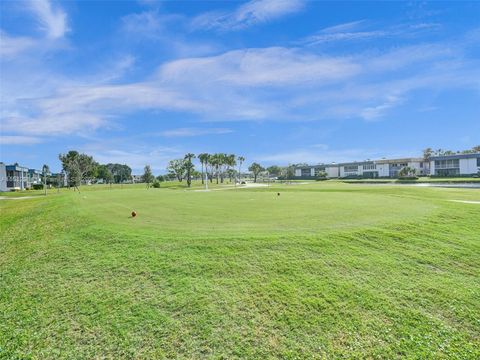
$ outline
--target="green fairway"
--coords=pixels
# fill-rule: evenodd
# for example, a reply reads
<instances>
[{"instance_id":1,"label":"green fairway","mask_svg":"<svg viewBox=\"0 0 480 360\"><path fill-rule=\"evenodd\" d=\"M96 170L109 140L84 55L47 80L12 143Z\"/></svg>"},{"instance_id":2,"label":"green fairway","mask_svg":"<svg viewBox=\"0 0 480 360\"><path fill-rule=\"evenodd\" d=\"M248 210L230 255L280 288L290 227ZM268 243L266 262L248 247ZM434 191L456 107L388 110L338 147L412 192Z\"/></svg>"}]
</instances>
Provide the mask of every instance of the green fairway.
<instances>
[{"instance_id":1,"label":"green fairway","mask_svg":"<svg viewBox=\"0 0 480 360\"><path fill-rule=\"evenodd\" d=\"M322 192L300 191L282 191L287 189L278 189L280 196L274 190L261 188L254 191L250 189L202 192L185 191L181 192L137 189L133 190L92 192L83 194L75 199L75 204L81 213L105 225L113 224L130 229L142 229L150 227L158 234L170 233L174 236L179 235L217 237L221 235L232 235L246 237L265 235L281 235L287 233L294 235L319 234L331 229L352 228L364 225L385 224L394 221L400 222L426 216L437 207L429 201L383 193L378 194L358 192L353 196L349 191L326 191ZM132 209L140 215L134 219L129 219Z\"/></svg>"},{"instance_id":2,"label":"green fairway","mask_svg":"<svg viewBox=\"0 0 480 360\"><path fill-rule=\"evenodd\" d=\"M66 190L43 197L34 192L12 196L35 195L32 199L0 200L0 358L10 359L173 358L246 358L255 359L278 358L296 359L327 358L443 358L476 359L480 357L480 192L474 189L425 188L405 186L347 184L332 182L235 189L230 186L213 186L216 190L203 193L198 183L192 191L171 183L160 189L146 189L142 186L107 187L101 186L85 187L81 193ZM129 215L133 209L139 214L134 219Z\"/></svg>"}]
</instances>

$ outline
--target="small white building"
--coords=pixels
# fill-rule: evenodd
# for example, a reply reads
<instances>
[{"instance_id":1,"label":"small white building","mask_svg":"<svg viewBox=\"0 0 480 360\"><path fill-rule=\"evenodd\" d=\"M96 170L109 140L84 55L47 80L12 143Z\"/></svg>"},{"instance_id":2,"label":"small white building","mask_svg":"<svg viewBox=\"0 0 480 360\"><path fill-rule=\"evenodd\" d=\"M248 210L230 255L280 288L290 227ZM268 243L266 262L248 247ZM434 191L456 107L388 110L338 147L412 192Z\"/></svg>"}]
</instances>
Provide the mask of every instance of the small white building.
<instances>
[{"instance_id":1,"label":"small white building","mask_svg":"<svg viewBox=\"0 0 480 360\"><path fill-rule=\"evenodd\" d=\"M480 172L480 153L473 153L469 154L460 154L440 156L435 156L430 158L430 167L431 175L436 176L459 176L463 175L467 176L471 176Z\"/></svg>"},{"instance_id":2,"label":"small white building","mask_svg":"<svg viewBox=\"0 0 480 360\"><path fill-rule=\"evenodd\" d=\"M143 181L143 175L132 175L132 182L135 183L142 183Z\"/></svg>"}]
</instances>

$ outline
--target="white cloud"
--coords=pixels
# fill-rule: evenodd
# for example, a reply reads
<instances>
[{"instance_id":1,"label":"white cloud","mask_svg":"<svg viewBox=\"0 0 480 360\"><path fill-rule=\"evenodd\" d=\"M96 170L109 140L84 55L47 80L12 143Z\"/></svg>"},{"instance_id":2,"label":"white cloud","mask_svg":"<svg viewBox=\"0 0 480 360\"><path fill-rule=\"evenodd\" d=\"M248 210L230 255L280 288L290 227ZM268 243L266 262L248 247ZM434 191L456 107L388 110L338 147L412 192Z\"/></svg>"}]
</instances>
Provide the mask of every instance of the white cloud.
<instances>
[{"instance_id":1,"label":"white cloud","mask_svg":"<svg viewBox=\"0 0 480 360\"><path fill-rule=\"evenodd\" d=\"M365 24L366 20L359 20L355 21L339 24L325 28L320 32L327 33L338 33L349 32L359 28L362 24Z\"/></svg>"},{"instance_id":2,"label":"white cloud","mask_svg":"<svg viewBox=\"0 0 480 360\"><path fill-rule=\"evenodd\" d=\"M160 136L169 137L192 137L208 135L217 135L230 133L234 132L230 129L222 128L179 128L175 129L167 130L159 133Z\"/></svg>"},{"instance_id":3,"label":"white cloud","mask_svg":"<svg viewBox=\"0 0 480 360\"><path fill-rule=\"evenodd\" d=\"M381 51L356 53L346 56L327 56L311 48L306 49L279 47L253 48L228 51L214 56L191 57L160 64L156 72L139 81L119 81L119 77L134 64L134 57L127 56L102 70L95 78L80 77L80 81L31 65L31 59L20 58L2 76L2 125L13 134L54 136L77 133L85 135L101 128L114 127L123 117L140 110L170 111L190 114L199 121L316 121L326 119L345 119L352 118L370 120L383 118L395 107L407 102L411 93L419 89L434 89L438 91L451 88L478 89L479 67L475 59L466 60L461 43L453 45L444 43L397 47ZM195 128L184 128L166 134L162 136L194 136L203 133Z\"/></svg>"},{"instance_id":4,"label":"white cloud","mask_svg":"<svg viewBox=\"0 0 480 360\"><path fill-rule=\"evenodd\" d=\"M30 10L35 14L40 25L41 29L45 31L49 37L54 39L63 37L65 33L69 30L68 25L68 20L66 12L58 6L53 6L52 2L48 0L30 0L29 5Z\"/></svg>"},{"instance_id":5,"label":"white cloud","mask_svg":"<svg viewBox=\"0 0 480 360\"><path fill-rule=\"evenodd\" d=\"M132 169L134 174L141 174L145 165L150 165L154 172L164 172L170 160L177 158L183 158L185 152L179 149L170 147L164 147L160 146L151 148L140 145L122 141L123 145L113 142L107 142L87 144L79 150L92 155L96 161L103 164L112 163L128 164Z\"/></svg>"},{"instance_id":6,"label":"white cloud","mask_svg":"<svg viewBox=\"0 0 480 360\"><path fill-rule=\"evenodd\" d=\"M230 12L215 11L202 14L196 17L192 22L192 28L198 29L237 30L261 23L268 22L286 15L300 11L306 3L302 0L252 0L247 3L242 5Z\"/></svg>"},{"instance_id":7,"label":"white cloud","mask_svg":"<svg viewBox=\"0 0 480 360\"><path fill-rule=\"evenodd\" d=\"M326 82L337 79L348 78L358 73L360 67L348 58L319 56L296 49L276 47L247 49L230 51L217 56L185 59L170 62L160 68L159 77L164 80L176 83L194 82L200 80L218 84L222 83L243 86L270 86L303 84L313 82Z\"/></svg>"},{"instance_id":8,"label":"white cloud","mask_svg":"<svg viewBox=\"0 0 480 360\"><path fill-rule=\"evenodd\" d=\"M13 57L31 48L35 45L35 41L31 38L22 36L16 37L9 36L8 34L0 30L0 55L3 57Z\"/></svg>"},{"instance_id":9,"label":"white cloud","mask_svg":"<svg viewBox=\"0 0 480 360\"><path fill-rule=\"evenodd\" d=\"M0 135L0 144L5 145L30 145L37 144L43 142L43 139L38 137L25 136L11 135L13 136L7 135Z\"/></svg>"},{"instance_id":10,"label":"white cloud","mask_svg":"<svg viewBox=\"0 0 480 360\"><path fill-rule=\"evenodd\" d=\"M344 41L356 41L360 40L365 41L388 37L410 37L418 35L425 32L429 32L437 30L440 28L439 24L428 23L410 24L405 24L386 28L379 30L366 30L368 23L364 20L360 20L326 28L313 35L307 37L299 43L310 46ZM359 30L362 26L364 30Z\"/></svg>"},{"instance_id":11,"label":"white cloud","mask_svg":"<svg viewBox=\"0 0 480 360\"><path fill-rule=\"evenodd\" d=\"M386 36L388 34L384 31L364 31L362 32L352 32L332 33L318 34L307 38L304 42L310 45L314 45L323 43L341 41L346 41L372 39Z\"/></svg>"},{"instance_id":12,"label":"white cloud","mask_svg":"<svg viewBox=\"0 0 480 360\"><path fill-rule=\"evenodd\" d=\"M313 164L350 162L353 161L363 161L369 159L379 159L383 157L396 158L400 154L403 156L416 155L414 154L405 154L404 151L389 151L384 149L366 148L340 149L319 149L297 148L284 153L280 153L257 155L254 158L255 161L270 164L284 165L298 163L299 160L306 163Z\"/></svg>"},{"instance_id":13,"label":"white cloud","mask_svg":"<svg viewBox=\"0 0 480 360\"><path fill-rule=\"evenodd\" d=\"M122 18L123 29L124 31L136 34L141 34L149 36L159 36L158 32L164 30L166 17L161 17L157 11L145 11L141 13L136 13L130 14Z\"/></svg>"},{"instance_id":14,"label":"white cloud","mask_svg":"<svg viewBox=\"0 0 480 360\"><path fill-rule=\"evenodd\" d=\"M361 111L361 115L364 119L369 121L377 119L385 114L386 111L396 106L402 102L401 98L394 96L387 96L385 100L380 104L375 106L367 107Z\"/></svg>"}]
</instances>

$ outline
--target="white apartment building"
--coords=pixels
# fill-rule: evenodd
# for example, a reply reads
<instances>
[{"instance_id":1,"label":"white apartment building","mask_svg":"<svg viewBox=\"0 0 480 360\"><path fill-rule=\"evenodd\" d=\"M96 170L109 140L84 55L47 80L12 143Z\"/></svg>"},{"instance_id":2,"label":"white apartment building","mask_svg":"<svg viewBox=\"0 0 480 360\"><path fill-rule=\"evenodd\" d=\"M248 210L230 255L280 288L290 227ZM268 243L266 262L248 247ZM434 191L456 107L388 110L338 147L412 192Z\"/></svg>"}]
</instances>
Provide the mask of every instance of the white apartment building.
<instances>
[{"instance_id":1,"label":"white apartment building","mask_svg":"<svg viewBox=\"0 0 480 360\"><path fill-rule=\"evenodd\" d=\"M480 172L480 153L474 153L470 154L460 154L440 156L430 157L430 173L434 176L458 176L462 175L469 176Z\"/></svg>"},{"instance_id":2,"label":"white apartment building","mask_svg":"<svg viewBox=\"0 0 480 360\"><path fill-rule=\"evenodd\" d=\"M414 168L416 174L422 176L430 175L430 163L420 158L402 158L400 159L394 159L370 160L358 162L323 164L299 167L295 169L295 177L305 179L312 179L317 178L320 171L325 171L327 174L327 178L356 178L360 177L365 178L397 178L400 170L406 167Z\"/></svg>"}]
</instances>

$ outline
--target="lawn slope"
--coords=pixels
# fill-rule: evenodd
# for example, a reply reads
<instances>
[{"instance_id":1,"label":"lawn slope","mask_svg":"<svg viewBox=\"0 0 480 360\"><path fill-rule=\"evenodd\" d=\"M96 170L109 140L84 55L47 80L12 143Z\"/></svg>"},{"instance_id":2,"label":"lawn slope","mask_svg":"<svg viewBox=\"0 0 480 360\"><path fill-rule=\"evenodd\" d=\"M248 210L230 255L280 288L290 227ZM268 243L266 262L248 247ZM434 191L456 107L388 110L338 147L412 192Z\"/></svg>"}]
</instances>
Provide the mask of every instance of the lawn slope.
<instances>
[{"instance_id":1,"label":"lawn slope","mask_svg":"<svg viewBox=\"0 0 480 360\"><path fill-rule=\"evenodd\" d=\"M479 190L434 189L336 184L313 184L202 193L165 189L123 189L59 193L33 199L0 201L1 218L0 261L0 358L82 359L93 358L360 358L447 358L474 359L480 357L480 205L457 203L449 200L480 200ZM127 216L132 208L138 209L139 217L132 219Z\"/></svg>"}]
</instances>

